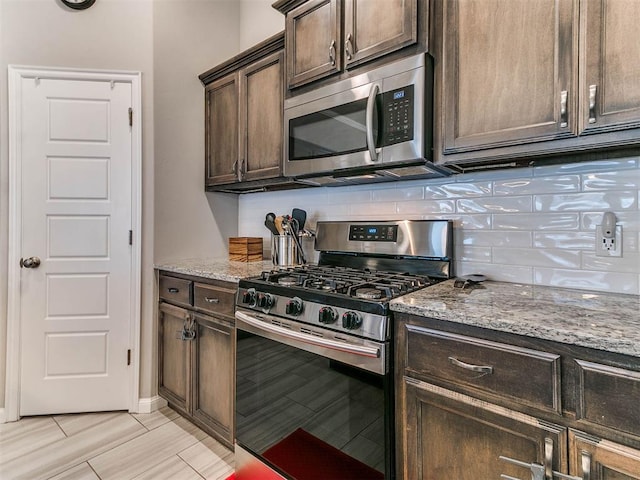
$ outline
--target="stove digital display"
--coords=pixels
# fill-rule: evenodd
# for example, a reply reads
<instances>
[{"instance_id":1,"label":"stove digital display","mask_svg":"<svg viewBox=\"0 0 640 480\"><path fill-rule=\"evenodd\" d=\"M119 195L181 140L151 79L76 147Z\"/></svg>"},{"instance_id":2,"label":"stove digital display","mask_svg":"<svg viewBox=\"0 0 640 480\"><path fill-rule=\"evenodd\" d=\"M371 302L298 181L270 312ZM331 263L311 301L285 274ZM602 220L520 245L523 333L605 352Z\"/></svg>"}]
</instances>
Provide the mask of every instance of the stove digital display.
<instances>
[{"instance_id":1,"label":"stove digital display","mask_svg":"<svg viewBox=\"0 0 640 480\"><path fill-rule=\"evenodd\" d=\"M387 242L396 242L398 233L398 225L375 225L350 225L349 232L349 241L364 241Z\"/></svg>"}]
</instances>

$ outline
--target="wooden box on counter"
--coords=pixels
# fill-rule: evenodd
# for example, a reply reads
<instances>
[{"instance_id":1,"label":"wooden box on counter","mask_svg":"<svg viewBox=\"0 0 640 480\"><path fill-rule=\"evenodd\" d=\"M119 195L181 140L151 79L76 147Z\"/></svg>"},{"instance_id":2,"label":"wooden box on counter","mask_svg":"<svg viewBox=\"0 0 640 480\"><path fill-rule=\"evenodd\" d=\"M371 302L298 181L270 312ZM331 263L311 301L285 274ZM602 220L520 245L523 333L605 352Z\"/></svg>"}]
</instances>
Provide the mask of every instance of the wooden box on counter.
<instances>
[{"instance_id":1,"label":"wooden box on counter","mask_svg":"<svg viewBox=\"0 0 640 480\"><path fill-rule=\"evenodd\" d=\"M229 260L234 261L249 262L262 261L263 257L263 239L260 237L229 237Z\"/></svg>"}]
</instances>

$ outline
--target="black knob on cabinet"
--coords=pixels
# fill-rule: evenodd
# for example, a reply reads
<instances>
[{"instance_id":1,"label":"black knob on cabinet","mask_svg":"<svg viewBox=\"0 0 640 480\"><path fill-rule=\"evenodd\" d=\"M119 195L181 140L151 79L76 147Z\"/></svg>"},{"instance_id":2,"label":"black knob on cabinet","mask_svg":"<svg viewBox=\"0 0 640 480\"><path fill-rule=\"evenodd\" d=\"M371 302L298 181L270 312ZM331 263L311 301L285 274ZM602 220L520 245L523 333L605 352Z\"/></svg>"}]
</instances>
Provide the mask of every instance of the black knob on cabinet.
<instances>
[{"instance_id":1,"label":"black knob on cabinet","mask_svg":"<svg viewBox=\"0 0 640 480\"><path fill-rule=\"evenodd\" d=\"M319 322L324 324L328 324L335 323L338 315L334 309L330 307L321 307L319 311Z\"/></svg>"},{"instance_id":2,"label":"black knob on cabinet","mask_svg":"<svg viewBox=\"0 0 640 480\"><path fill-rule=\"evenodd\" d=\"M275 301L274 297L270 294L266 293L258 293L257 295L257 299L256 303L258 307L265 309L271 308L274 305Z\"/></svg>"},{"instance_id":3,"label":"black knob on cabinet","mask_svg":"<svg viewBox=\"0 0 640 480\"><path fill-rule=\"evenodd\" d=\"M256 293L254 289L248 289L243 293L242 298L242 303L251 305L255 304L256 300Z\"/></svg>"},{"instance_id":4,"label":"black knob on cabinet","mask_svg":"<svg viewBox=\"0 0 640 480\"><path fill-rule=\"evenodd\" d=\"M285 309L286 314L296 316L301 314L303 309L303 301L299 298L296 297L287 302Z\"/></svg>"},{"instance_id":5,"label":"black knob on cabinet","mask_svg":"<svg viewBox=\"0 0 640 480\"><path fill-rule=\"evenodd\" d=\"M362 324L362 320L360 316L357 312L349 311L344 313L342 317L342 324L343 328L350 330L354 330L359 328Z\"/></svg>"}]
</instances>

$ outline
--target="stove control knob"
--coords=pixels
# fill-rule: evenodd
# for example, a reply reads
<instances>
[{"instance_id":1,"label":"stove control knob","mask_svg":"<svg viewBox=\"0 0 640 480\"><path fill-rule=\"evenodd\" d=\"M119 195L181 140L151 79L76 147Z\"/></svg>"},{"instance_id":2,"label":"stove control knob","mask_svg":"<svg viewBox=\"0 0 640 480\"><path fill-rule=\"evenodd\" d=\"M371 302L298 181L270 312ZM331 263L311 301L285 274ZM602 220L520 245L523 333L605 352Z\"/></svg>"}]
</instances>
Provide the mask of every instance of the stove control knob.
<instances>
[{"instance_id":1,"label":"stove control knob","mask_svg":"<svg viewBox=\"0 0 640 480\"><path fill-rule=\"evenodd\" d=\"M343 328L350 330L355 330L361 327L362 323L362 319L358 313L353 311L349 311L344 313L342 317L342 324Z\"/></svg>"},{"instance_id":2,"label":"stove control knob","mask_svg":"<svg viewBox=\"0 0 640 480\"><path fill-rule=\"evenodd\" d=\"M285 309L286 315L292 315L297 316L301 314L303 310L303 303L301 299L295 296L294 298L287 302Z\"/></svg>"},{"instance_id":3,"label":"stove control knob","mask_svg":"<svg viewBox=\"0 0 640 480\"><path fill-rule=\"evenodd\" d=\"M334 309L330 307L320 307L319 314L319 322L323 324L327 324L336 323L338 315Z\"/></svg>"},{"instance_id":4,"label":"stove control knob","mask_svg":"<svg viewBox=\"0 0 640 480\"><path fill-rule=\"evenodd\" d=\"M256 293L255 289L251 288L250 288L243 293L242 298L242 302L243 304L247 304L253 306L255 306L256 300Z\"/></svg>"},{"instance_id":5,"label":"stove control knob","mask_svg":"<svg viewBox=\"0 0 640 480\"><path fill-rule=\"evenodd\" d=\"M257 300L256 302L257 306L263 309L268 309L272 307L275 303L275 299L271 294L265 293L258 293L257 296Z\"/></svg>"}]
</instances>

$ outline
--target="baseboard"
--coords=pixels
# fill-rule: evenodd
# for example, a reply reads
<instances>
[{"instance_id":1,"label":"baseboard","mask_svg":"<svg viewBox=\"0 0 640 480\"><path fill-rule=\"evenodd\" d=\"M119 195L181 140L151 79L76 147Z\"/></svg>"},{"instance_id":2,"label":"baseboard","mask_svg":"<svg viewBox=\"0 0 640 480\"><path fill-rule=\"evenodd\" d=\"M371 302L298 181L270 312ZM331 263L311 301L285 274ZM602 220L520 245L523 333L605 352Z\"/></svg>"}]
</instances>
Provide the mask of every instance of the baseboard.
<instances>
[{"instance_id":1,"label":"baseboard","mask_svg":"<svg viewBox=\"0 0 640 480\"><path fill-rule=\"evenodd\" d=\"M159 396L156 396L148 398L140 398L138 404L138 409L137 413L150 413L168 405L168 402L163 398Z\"/></svg>"}]
</instances>

